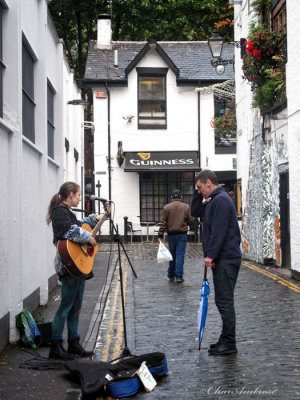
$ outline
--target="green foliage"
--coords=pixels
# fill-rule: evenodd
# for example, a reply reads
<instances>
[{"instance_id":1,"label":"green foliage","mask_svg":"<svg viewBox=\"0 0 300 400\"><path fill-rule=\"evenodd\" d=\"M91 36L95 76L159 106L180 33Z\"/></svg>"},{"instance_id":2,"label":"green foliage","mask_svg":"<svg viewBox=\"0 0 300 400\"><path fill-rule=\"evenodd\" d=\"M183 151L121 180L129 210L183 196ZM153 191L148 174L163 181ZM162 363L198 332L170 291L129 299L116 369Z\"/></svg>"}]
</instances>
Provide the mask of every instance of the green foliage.
<instances>
[{"instance_id":1,"label":"green foliage","mask_svg":"<svg viewBox=\"0 0 300 400\"><path fill-rule=\"evenodd\" d=\"M271 7L272 0L255 0L251 2L251 6L255 13L259 15L261 15L265 12L270 10L270 5Z\"/></svg>"},{"instance_id":2,"label":"green foliage","mask_svg":"<svg viewBox=\"0 0 300 400\"><path fill-rule=\"evenodd\" d=\"M228 5L228 0L207 0L203 1L195 0L142 0L138 1L134 0L114 0L112 13L113 15L113 40L135 40L146 41L154 37L157 41L196 40L205 40L211 35L214 24L227 19L233 20L233 9ZM224 25L220 31L224 37L232 39L233 33L233 27Z\"/></svg>"},{"instance_id":3,"label":"green foliage","mask_svg":"<svg viewBox=\"0 0 300 400\"><path fill-rule=\"evenodd\" d=\"M49 8L57 30L58 36L64 40L69 63L71 68L75 70L76 78L80 78L83 76L87 54L87 50L89 41L92 37L95 37L95 32L97 24L97 18L98 14L108 12L107 0L51 0L49 4Z\"/></svg>"},{"instance_id":4,"label":"green foliage","mask_svg":"<svg viewBox=\"0 0 300 400\"><path fill-rule=\"evenodd\" d=\"M265 83L261 86L257 87L254 92L252 106L255 107L259 107L263 112L267 109L273 104L276 99L277 87L276 83L273 79L269 79L265 81Z\"/></svg>"},{"instance_id":5,"label":"green foliage","mask_svg":"<svg viewBox=\"0 0 300 400\"><path fill-rule=\"evenodd\" d=\"M266 23L270 24L270 8L272 1L273 0L255 0L251 2L251 6L257 16L258 16L262 23Z\"/></svg>"},{"instance_id":6,"label":"green foliage","mask_svg":"<svg viewBox=\"0 0 300 400\"><path fill-rule=\"evenodd\" d=\"M160 41L195 40L207 40L211 35L215 23L219 24L219 33L228 40L233 40L233 7L228 5L228 0L112 0L112 9L109 0L50 0L49 6L59 37L64 40L70 66L74 69L77 78L82 78L84 74L89 39L96 39L97 18L100 13L112 13L112 21L113 41L147 41L153 38Z\"/></svg>"}]
</instances>

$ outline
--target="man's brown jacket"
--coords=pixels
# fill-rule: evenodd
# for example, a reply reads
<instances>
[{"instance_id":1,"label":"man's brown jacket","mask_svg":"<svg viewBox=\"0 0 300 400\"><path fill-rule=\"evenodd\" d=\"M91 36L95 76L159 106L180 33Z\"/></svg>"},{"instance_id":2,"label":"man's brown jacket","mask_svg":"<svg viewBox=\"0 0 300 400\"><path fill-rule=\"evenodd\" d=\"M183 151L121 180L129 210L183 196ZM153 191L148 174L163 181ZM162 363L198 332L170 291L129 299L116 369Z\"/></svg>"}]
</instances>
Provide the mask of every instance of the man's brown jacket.
<instances>
[{"instance_id":1,"label":"man's brown jacket","mask_svg":"<svg viewBox=\"0 0 300 400\"><path fill-rule=\"evenodd\" d=\"M191 225L195 220L195 218L191 216L190 206L184 203L179 199L172 199L171 203L164 206L161 220L161 225L159 231L159 238L163 238L163 235L165 231L169 234L178 234L187 233L188 229L188 225Z\"/></svg>"}]
</instances>

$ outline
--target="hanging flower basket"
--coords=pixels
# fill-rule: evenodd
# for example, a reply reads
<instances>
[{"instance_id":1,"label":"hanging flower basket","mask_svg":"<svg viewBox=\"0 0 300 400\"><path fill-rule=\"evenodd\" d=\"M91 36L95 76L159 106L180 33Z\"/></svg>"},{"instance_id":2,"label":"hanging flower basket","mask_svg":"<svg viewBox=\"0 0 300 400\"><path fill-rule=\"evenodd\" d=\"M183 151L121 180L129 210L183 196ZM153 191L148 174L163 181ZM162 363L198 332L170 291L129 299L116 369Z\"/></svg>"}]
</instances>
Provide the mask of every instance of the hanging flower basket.
<instances>
[{"instance_id":1,"label":"hanging flower basket","mask_svg":"<svg viewBox=\"0 0 300 400\"><path fill-rule=\"evenodd\" d=\"M281 39L280 35L276 31L271 31L264 27L258 27L253 29L246 43L246 55L243 59L243 65L242 69L244 74L244 79L247 79L252 85L254 87L261 85L265 82L266 76L266 70L277 67L277 62L273 57L278 54L278 49Z\"/></svg>"},{"instance_id":2,"label":"hanging flower basket","mask_svg":"<svg viewBox=\"0 0 300 400\"><path fill-rule=\"evenodd\" d=\"M227 107L225 111L224 115L219 116L212 119L210 124L212 128L214 128L215 131L215 135L221 138L224 137L235 137L236 135L236 118L235 105L233 100Z\"/></svg>"},{"instance_id":3,"label":"hanging flower basket","mask_svg":"<svg viewBox=\"0 0 300 400\"><path fill-rule=\"evenodd\" d=\"M282 37L278 32L270 30L264 26L251 27L251 32L246 43L246 54L243 59L243 78L250 82L254 93L252 107L258 107L263 111L269 109L276 101L280 100L285 89L285 57L282 51L281 41Z\"/></svg>"}]
</instances>

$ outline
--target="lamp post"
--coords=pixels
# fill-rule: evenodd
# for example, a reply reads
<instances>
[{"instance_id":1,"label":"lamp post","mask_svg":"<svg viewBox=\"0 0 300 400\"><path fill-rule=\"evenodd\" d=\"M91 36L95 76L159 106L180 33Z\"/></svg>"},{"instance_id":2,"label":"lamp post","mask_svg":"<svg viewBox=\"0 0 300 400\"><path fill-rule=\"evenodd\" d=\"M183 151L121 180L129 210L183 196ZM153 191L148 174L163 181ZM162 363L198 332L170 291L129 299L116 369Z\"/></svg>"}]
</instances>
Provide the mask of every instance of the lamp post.
<instances>
[{"instance_id":1,"label":"lamp post","mask_svg":"<svg viewBox=\"0 0 300 400\"><path fill-rule=\"evenodd\" d=\"M222 59L221 57L223 46L225 39L220 36L216 26L215 26L213 31L213 35L208 39L208 45L210 49L213 59L210 64L215 67L217 74L223 74L225 70L225 65L232 64L234 69L234 58L229 60ZM246 39L242 38L238 41L228 42L238 48L241 48L241 57L243 57L245 50L245 45Z\"/></svg>"}]
</instances>

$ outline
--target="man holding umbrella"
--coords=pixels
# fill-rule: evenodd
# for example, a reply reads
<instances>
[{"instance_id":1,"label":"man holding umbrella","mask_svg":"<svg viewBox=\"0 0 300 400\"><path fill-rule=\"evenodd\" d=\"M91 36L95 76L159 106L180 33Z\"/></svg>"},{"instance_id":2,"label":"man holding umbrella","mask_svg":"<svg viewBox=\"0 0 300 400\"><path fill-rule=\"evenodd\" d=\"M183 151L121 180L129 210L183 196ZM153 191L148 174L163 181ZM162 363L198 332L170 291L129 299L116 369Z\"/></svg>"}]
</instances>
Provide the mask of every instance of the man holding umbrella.
<instances>
[{"instance_id":1,"label":"man holding umbrella","mask_svg":"<svg viewBox=\"0 0 300 400\"><path fill-rule=\"evenodd\" d=\"M218 185L218 181L215 172L208 170L202 170L196 177L195 181L198 190L199 202L204 198L205 210L205 215L203 229L203 249L206 267L212 267L214 287L215 289L215 302L221 316L223 324L222 331L218 342L210 346L208 352L212 355L225 355L237 352L235 336L235 327L234 290L240 268L241 260L240 242L241 240L236 211L234 204L223 188ZM193 201L197 202L197 194L195 192Z\"/></svg>"}]
</instances>

